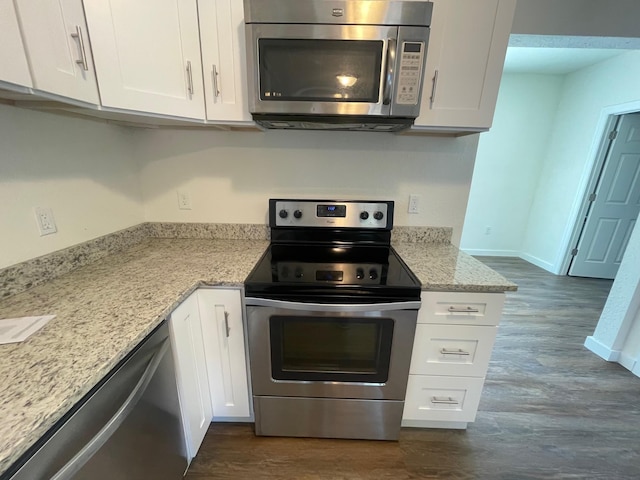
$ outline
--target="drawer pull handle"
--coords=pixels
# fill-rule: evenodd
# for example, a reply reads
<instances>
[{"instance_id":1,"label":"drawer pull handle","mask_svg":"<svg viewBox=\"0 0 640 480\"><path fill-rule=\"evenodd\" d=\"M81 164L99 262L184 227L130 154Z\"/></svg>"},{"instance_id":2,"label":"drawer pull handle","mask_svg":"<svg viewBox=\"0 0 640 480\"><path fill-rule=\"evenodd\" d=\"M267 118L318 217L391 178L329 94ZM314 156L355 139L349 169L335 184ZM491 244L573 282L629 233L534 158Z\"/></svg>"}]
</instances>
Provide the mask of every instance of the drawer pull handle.
<instances>
[{"instance_id":1,"label":"drawer pull handle","mask_svg":"<svg viewBox=\"0 0 640 480\"><path fill-rule=\"evenodd\" d=\"M452 397L442 397L434 396L432 397L431 398L431 403L436 404L458 405L459 403L457 400Z\"/></svg>"},{"instance_id":2,"label":"drawer pull handle","mask_svg":"<svg viewBox=\"0 0 640 480\"><path fill-rule=\"evenodd\" d=\"M471 306L463 307L458 307L450 306L447 310L451 313L479 313L479 309L478 308L470 307Z\"/></svg>"},{"instance_id":3,"label":"drawer pull handle","mask_svg":"<svg viewBox=\"0 0 640 480\"><path fill-rule=\"evenodd\" d=\"M471 354L468 352L460 349L456 350L449 350L445 348L441 348L440 353L443 355L457 355L468 356Z\"/></svg>"}]
</instances>

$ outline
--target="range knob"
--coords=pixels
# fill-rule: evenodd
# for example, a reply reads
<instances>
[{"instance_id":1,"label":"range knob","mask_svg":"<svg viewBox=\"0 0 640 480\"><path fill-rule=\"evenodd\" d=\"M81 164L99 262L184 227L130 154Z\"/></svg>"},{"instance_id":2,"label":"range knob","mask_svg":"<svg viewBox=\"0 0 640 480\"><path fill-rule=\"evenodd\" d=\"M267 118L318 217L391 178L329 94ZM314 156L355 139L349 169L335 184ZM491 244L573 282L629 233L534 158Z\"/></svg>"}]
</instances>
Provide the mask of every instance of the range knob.
<instances>
[{"instance_id":1,"label":"range knob","mask_svg":"<svg viewBox=\"0 0 640 480\"><path fill-rule=\"evenodd\" d=\"M279 217L283 219L284 219L288 217L288 211L283 209L279 211Z\"/></svg>"},{"instance_id":2,"label":"range knob","mask_svg":"<svg viewBox=\"0 0 640 480\"><path fill-rule=\"evenodd\" d=\"M295 278L299 279L303 277L303 272L302 268L298 267L297 269L296 267L294 274Z\"/></svg>"},{"instance_id":3,"label":"range knob","mask_svg":"<svg viewBox=\"0 0 640 480\"><path fill-rule=\"evenodd\" d=\"M367 220L369 217L369 213L366 211L362 211L360 214L360 219L363 220Z\"/></svg>"},{"instance_id":4,"label":"range knob","mask_svg":"<svg viewBox=\"0 0 640 480\"><path fill-rule=\"evenodd\" d=\"M375 220L382 220L384 216L384 214L380 211L376 211L373 216Z\"/></svg>"},{"instance_id":5,"label":"range knob","mask_svg":"<svg viewBox=\"0 0 640 480\"><path fill-rule=\"evenodd\" d=\"M376 270L372 268L369 272L369 277L371 280L375 280L378 278L378 274L377 270Z\"/></svg>"},{"instance_id":6,"label":"range knob","mask_svg":"<svg viewBox=\"0 0 640 480\"><path fill-rule=\"evenodd\" d=\"M302 211L298 210L295 210L293 215L296 219L300 219L302 216Z\"/></svg>"},{"instance_id":7,"label":"range knob","mask_svg":"<svg viewBox=\"0 0 640 480\"><path fill-rule=\"evenodd\" d=\"M356 278L359 279L363 279L364 277L364 270L361 268L357 268L356 271Z\"/></svg>"}]
</instances>

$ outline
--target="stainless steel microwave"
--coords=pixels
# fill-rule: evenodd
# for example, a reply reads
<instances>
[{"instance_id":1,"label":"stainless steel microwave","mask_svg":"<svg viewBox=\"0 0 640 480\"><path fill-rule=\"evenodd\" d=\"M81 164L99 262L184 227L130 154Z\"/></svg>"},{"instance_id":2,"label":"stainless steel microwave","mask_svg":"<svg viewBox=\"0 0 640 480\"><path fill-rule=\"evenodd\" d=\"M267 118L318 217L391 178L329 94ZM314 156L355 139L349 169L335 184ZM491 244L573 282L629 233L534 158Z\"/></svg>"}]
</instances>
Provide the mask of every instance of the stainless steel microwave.
<instances>
[{"instance_id":1,"label":"stainless steel microwave","mask_svg":"<svg viewBox=\"0 0 640 480\"><path fill-rule=\"evenodd\" d=\"M396 131L409 127L419 114L424 66L427 52L432 3L424 1L398 0L244 0L248 71L249 109L255 121L264 128L292 128Z\"/></svg>"}]
</instances>

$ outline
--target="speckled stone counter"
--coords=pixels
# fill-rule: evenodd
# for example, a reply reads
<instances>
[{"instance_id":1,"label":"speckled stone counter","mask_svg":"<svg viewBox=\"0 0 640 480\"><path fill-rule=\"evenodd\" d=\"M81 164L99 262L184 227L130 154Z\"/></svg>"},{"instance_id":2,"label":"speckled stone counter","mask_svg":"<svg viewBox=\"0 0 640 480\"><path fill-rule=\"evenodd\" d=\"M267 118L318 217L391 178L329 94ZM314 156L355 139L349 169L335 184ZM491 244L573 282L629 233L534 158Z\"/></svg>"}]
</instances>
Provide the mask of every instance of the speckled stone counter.
<instances>
[{"instance_id":1,"label":"speckled stone counter","mask_svg":"<svg viewBox=\"0 0 640 480\"><path fill-rule=\"evenodd\" d=\"M515 291L518 287L484 264L450 244L426 244L411 242L394 242L393 246L402 258L421 281L423 290L439 291L496 292Z\"/></svg>"},{"instance_id":2,"label":"speckled stone counter","mask_svg":"<svg viewBox=\"0 0 640 480\"><path fill-rule=\"evenodd\" d=\"M151 238L23 292L0 301L0 318L48 314L56 314L56 318L22 344L0 345L0 377L4 383L0 395L0 475L171 312L187 296L201 285L240 286L268 244L268 240L188 239L169 239ZM438 243L398 242L393 245L422 282L425 290L498 292L515 290L516 286L483 264L448 244Z\"/></svg>"},{"instance_id":3,"label":"speckled stone counter","mask_svg":"<svg viewBox=\"0 0 640 480\"><path fill-rule=\"evenodd\" d=\"M0 377L2 381L0 392L0 475L143 339L187 296L200 285L221 285L240 286L269 243L265 240L151 239L0 302L0 318L47 314L57 314L45 327L21 344L0 345Z\"/></svg>"}]
</instances>

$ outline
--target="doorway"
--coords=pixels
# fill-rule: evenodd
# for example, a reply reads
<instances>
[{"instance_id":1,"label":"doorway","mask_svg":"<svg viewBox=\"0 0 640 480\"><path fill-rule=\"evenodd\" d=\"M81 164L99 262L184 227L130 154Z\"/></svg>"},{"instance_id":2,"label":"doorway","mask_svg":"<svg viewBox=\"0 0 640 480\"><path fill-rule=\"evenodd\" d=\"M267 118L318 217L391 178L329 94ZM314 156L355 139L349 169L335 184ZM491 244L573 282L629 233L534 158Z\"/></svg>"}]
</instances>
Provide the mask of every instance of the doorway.
<instances>
[{"instance_id":1,"label":"doorway","mask_svg":"<svg viewBox=\"0 0 640 480\"><path fill-rule=\"evenodd\" d=\"M585 197L583 209L576 226L577 233L570 255L570 261L567 272L571 276L614 279L640 212L640 113L629 113L621 115L609 115Z\"/></svg>"}]
</instances>

